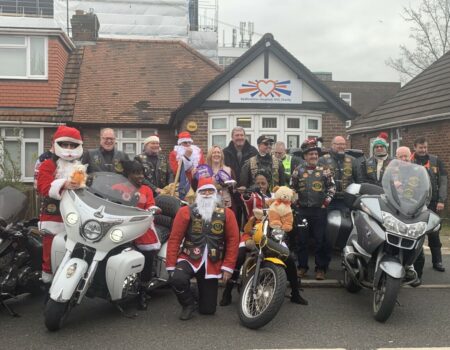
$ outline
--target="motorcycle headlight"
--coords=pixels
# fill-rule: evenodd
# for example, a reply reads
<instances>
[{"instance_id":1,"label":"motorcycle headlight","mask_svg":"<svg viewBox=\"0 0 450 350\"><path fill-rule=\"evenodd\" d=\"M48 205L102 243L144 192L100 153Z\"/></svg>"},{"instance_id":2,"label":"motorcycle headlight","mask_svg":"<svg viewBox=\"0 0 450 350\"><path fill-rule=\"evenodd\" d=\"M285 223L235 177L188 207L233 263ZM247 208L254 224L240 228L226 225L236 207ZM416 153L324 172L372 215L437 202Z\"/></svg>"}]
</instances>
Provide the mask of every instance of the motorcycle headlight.
<instances>
[{"instance_id":1,"label":"motorcycle headlight","mask_svg":"<svg viewBox=\"0 0 450 350\"><path fill-rule=\"evenodd\" d=\"M79 217L77 213L71 212L66 215L66 222L71 225L75 225L78 221Z\"/></svg>"},{"instance_id":2,"label":"motorcycle headlight","mask_svg":"<svg viewBox=\"0 0 450 350\"><path fill-rule=\"evenodd\" d=\"M394 217L392 214L382 211L383 224L386 230L392 233L412 238L417 238L425 233L427 225L425 222L419 222L411 224L406 224Z\"/></svg>"},{"instance_id":3,"label":"motorcycle headlight","mask_svg":"<svg viewBox=\"0 0 450 350\"><path fill-rule=\"evenodd\" d=\"M83 226L81 232L83 237L88 240L94 241L98 240L101 236L102 232L102 228L100 223L98 221L92 220L88 220Z\"/></svg>"},{"instance_id":4,"label":"motorcycle headlight","mask_svg":"<svg viewBox=\"0 0 450 350\"><path fill-rule=\"evenodd\" d=\"M123 238L123 234L122 230L118 229L114 229L110 234L110 238L113 242L117 243L121 241Z\"/></svg>"}]
</instances>

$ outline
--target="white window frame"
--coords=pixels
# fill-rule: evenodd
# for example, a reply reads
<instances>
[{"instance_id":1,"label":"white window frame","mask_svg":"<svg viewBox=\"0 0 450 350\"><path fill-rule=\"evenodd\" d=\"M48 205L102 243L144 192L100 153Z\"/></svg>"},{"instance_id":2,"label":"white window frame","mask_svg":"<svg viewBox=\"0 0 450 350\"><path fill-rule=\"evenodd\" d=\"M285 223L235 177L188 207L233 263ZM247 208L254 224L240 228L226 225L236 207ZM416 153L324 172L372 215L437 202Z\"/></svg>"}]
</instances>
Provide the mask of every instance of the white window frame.
<instances>
[{"instance_id":1,"label":"white window frame","mask_svg":"<svg viewBox=\"0 0 450 350\"><path fill-rule=\"evenodd\" d=\"M256 146L257 137L264 135L276 135L277 140L287 142L287 136L292 135L299 136L299 146L308 135L313 136L321 136L322 132L322 114L313 111L277 110L264 111L256 110L239 110L210 110L205 112L208 114L208 147L212 147L212 136L223 135L227 136L227 145L231 139L231 131L237 124L237 119L243 117L252 118L252 128L244 128L246 134L251 137L251 144ZM277 128L262 128L262 117L275 117L278 119L277 124ZM223 129L212 129L212 120L217 118L227 118L227 130ZM287 118L295 118L300 120L299 128L287 128ZM306 130L308 119L313 119L318 121L318 129Z\"/></svg>"},{"instance_id":2,"label":"white window frame","mask_svg":"<svg viewBox=\"0 0 450 350\"><path fill-rule=\"evenodd\" d=\"M18 126L7 125L7 126L0 125L0 137L1 141L11 141L15 141L20 142L20 168L21 176L20 181L30 183L34 181L34 175L26 177L25 174L25 145L28 143L38 143L38 151L37 158L43 153L44 149L44 143L43 138L44 132L42 127L37 127L39 130L39 138L24 138L23 128L32 128L34 127L24 125ZM5 136L5 129L9 128L16 129L20 130L17 136ZM0 161L3 161L4 157L3 152L3 147L2 142L0 142Z\"/></svg>"},{"instance_id":3,"label":"white window frame","mask_svg":"<svg viewBox=\"0 0 450 350\"><path fill-rule=\"evenodd\" d=\"M145 129L145 132L150 131L151 134L152 130L154 134L159 133L157 129L146 128L142 129L138 127L134 128L127 128L115 129L116 143L117 150L124 151L123 146L126 143L134 143L136 146L136 155L140 154L143 150L143 144L144 140L149 136L143 136L143 132ZM136 138L127 138L123 137L123 130L136 130Z\"/></svg>"},{"instance_id":4,"label":"white window frame","mask_svg":"<svg viewBox=\"0 0 450 350\"><path fill-rule=\"evenodd\" d=\"M372 145L374 141L377 137L373 137L369 139L369 157L372 157L373 155L373 149Z\"/></svg>"},{"instance_id":5,"label":"white window frame","mask_svg":"<svg viewBox=\"0 0 450 350\"><path fill-rule=\"evenodd\" d=\"M340 92L339 95L340 98L350 106L352 105L352 93L350 92Z\"/></svg>"},{"instance_id":6,"label":"white window frame","mask_svg":"<svg viewBox=\"0 0 450 350\"><path fill-rule=\"evenodd\" d=\"M0 48L10 49L25 48L26 50L26 76L4 76L0 75L0 79L10 79L31 80L48 80L48 37L38 36L44 39L44 60L45 60L44 64L45 74L43 75L31 75L31 56L30 52L31 48L31 36L19 36L25 38L25 42L23 45L13 44L5 45L7 44L0 44ZM11 35L1 35L4 36L13 36Z\"/></svg>"},{"instance_id":7,"label":"white window frame","mask_svg":"<svg viewBox=\"0 0 450 350\"><path fill-rule=\"evenodd\" d=\"M390 156L393 158L397 157L396 156L394 149L394 144L398 145L397 146L396 149L401 146L402 136L401 137L401 132L399 128L395 128L397 129L391 129L390 132L390 150L389 148Z\"/></svg>"}]
</instances>

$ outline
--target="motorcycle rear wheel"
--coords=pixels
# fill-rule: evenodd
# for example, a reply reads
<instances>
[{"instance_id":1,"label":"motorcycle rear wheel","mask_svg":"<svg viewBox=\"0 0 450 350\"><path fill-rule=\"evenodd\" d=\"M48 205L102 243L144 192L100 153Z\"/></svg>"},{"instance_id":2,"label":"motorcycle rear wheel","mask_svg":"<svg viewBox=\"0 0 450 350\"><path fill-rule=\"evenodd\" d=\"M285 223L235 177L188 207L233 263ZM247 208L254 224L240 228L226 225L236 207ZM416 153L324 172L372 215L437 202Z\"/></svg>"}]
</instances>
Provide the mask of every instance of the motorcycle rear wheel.
<instances>
[{"instance_id":1,"label":"motorcycle rear wheel","mask_svg":"<svg viewBox=\"0 0 450 350\"><path fill-rule=\"evenodd\" d=\"M375 319L379 322L385 322L389 318L392 313L395 306L400 287L401 287L401 279L397 279L390 276L383 271L378 284L374 292L373 301L373 314Z\"/></svg>"},{"instance_id":2,"label":"motorcycle rear wheel","mask_svg":"<svg viewBox=\"0 0 450 350\"><path fill-rule=\"evenodd\" d=\"M354 282L350 275L350 274L347 269L348 268L344 268L344 275L343 284L347 291L351 293L355 293L359 292L362 288L361 286Z\"/></svg>"},{"instance_id":3,"label":"motorcycle rear wheel","mask_svg":"<svg viewBox=\"0 0 450 350\"><path fill-rule=\"evenodd\" d=\"M254 272L243 282L238 309L240 321L246 327L252 329L257 329L269 323L276 315L283 303L286 289L287 280L284 268L269 262L264 262L261 266L259 274L259 281L257 285L257 290L253 294L252 286L254 278Z\"/></svg>"},{"instance_id":4,"label":"motorcycle rear wheel","mask_svg":"<svg viewBox=\"0 0 450 350\"><path fill-rule=\"evenodd\" d=\"M70 311L69 302L61 303L55 301L51 299L49 299L46 305L44 312L45 324L48 330L53 332L59 330L63 325L68 316Z\"/></svg>"}]
</instances>

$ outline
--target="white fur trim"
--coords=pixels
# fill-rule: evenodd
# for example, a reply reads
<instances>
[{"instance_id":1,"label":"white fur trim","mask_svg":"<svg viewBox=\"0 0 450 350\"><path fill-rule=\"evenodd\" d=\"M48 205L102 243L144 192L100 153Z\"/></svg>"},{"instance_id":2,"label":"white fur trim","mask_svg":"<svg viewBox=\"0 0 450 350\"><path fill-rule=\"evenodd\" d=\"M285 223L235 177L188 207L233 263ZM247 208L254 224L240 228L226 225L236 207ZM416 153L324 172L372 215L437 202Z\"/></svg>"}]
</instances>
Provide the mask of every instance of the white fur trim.
<instances>
[{"instance_id":1,"label":"white fur trim","mask_svg":"<svg viewBox=\"0 0 450 350\"><path fill-rule=\"evenodd\" d=\"M216 187L212 184L207 184L205 185L204 185L201 187L197 189L197 193L198 192L202 190L208 189L212 189L216 191L217 191Z\"/></svg>"},{"instance_id":2,"label":"white fur trim","mask_svg":"<svg viewBox=\"0 0 450 350\"><path fill-rule=\"evenodd\" d=\"M182 138L178 139L178 145L182 145L180 144L184 142L189 142L193 143L193 140L190 138Z\"/></svg>"},{"instance_id":3,"label":"white fur trim","mask_svg":"<svg viewBox=\"0 0 450 350\"><path fill-rule=\"evenodd\" d=\"M175 267L166 267L166 270L169 271L174 271L175 269Z\"/></svg>"},{"instance_id":4,"label":"white fur trim","mask_svg":"<svg viewBox=\"0 0 450 350\"><path fill-rule=\"evenodd\" d=\"M51 184L51 186L49 192L49 196L52 198L59 200L61 199L61 195L60 192L66 181L66 178L62 178L60 179L55 179Z\"/></svg>"},{"instance_id":5,"label":"white fur trim","mask_svg":"<svg viewBox=\"0 0 450 350\"><path fill-rule=\"evenodd\" d=\"M48 221L40 221L38 226L40 230L43 230L44 229L48 231L52 234L55 235L60 234L65 232L65 227L63 223L62 222Z\"/></svg>"},{"instance_id":6,"label":"white fur trim","mask_svg":"<svg viewBox=\"0 0 450 350\"><path fill-rule=\"evenodd\" d=\"M240 242L239 244L239 248L242 247L246 247L245 242Z\"/></svg>"},{"instance_id":7,"label":"white fur trim","mask_svg":"<svg viewBox=\"0 0 450 350\"><path fill-rule=\"evenodd\" d=\"M83 144L83 141L81 140L69 137L60 137L56 139L55 138L54 142L62 142L66 141L67 142L72 142L78 144Z\"/></svg>"},{"instance_id":8,"label":"white fur trim","mask_svg":"<svg viewBox=\"0 0 450 350\"><path fill-rule=\"evenodd\" d=\"M234 272L234 270L229 268L225 266L223 266L222 265L221 270L226 271L232 273Z\"/></svg>"},{"instance_id":9,"label":"white fur trim","mask_svg":"<svg viewBox=\"0 0 450 350\"><path fill-rule=\"evenodd\" d=\"M159 250L161 247L161 245L158 241L157 243L149 244L140 244L136 245L137 248L142 251L148 251Z\"/></svg>"},{"instance_id":10,"label":"white fur trim","mask_svg":"<svg viewBox=\"0 0 450 350\"><path fill-rule=\"evenodd\" d=\"M41 278L42 282L48 284L46 283L51 283L53 279L53 274L51 273L46 272L42 271L41 276Z\"/></svg>"}]
</instances>

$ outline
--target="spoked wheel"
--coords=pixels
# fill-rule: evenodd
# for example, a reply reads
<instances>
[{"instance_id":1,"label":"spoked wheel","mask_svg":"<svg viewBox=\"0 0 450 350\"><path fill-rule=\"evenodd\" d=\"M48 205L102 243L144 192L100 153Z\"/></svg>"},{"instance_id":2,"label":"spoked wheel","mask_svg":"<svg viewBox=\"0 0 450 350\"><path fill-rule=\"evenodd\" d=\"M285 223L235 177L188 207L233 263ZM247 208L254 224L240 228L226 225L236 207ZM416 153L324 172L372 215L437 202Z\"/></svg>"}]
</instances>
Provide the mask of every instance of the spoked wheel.
<instances>
[{"instance_id":1,"label":"spoked wheel","mask_svg":"<svg viewBox=\"0 0 450 350\"><path fill-rule=\"evenodd\" d=\"M287 280L284 268L269 262L264 262L259 273L259 280L255 291L253 288L254 272L243 282L242 291L239 304L239 317L242 324L247 327L252 329L256 329L265 325L273 319L279 310L283 302L286 289Z\"/></svg>"},{"instance_id":2,"label":"spoked wheel","mask_svg":"<svg viewBox=\"0 0 450 350\"><path fill-rule=\"evenodd\" d=\"M347 268L344 268L344 278L343 282L344 286L348 292L352 293L356 293L360 291L363 288L355 282L351 277L349 272L348 272Z\"/></svg>"},{"instance_id":3,"label":"spoked wheel","mask_svg":"<svg viewBox=\"0 0 450 350\"><path fill-rule=\"evenodd\" d=\"M71 307L70 306L70 302L60 303L53 300L49 299L47 303L44 311L45 325L49 331L57 331L62 327L70 312Z\"/></svg>"},{"instance_id":4,"label":"spoked wheel","mask_svg":"<svg viewBox=\"0 0 450 350\"><path fill-rule=\"evenodd\" d=\"M373 309L374 317L377 321L381 322L385 322L390 316L395 306L399 290L401 286L401 279L397 279L392 277L388 275L383 271L378 284L374 292L373 303Z\"/></svg>"}]
</instances>

